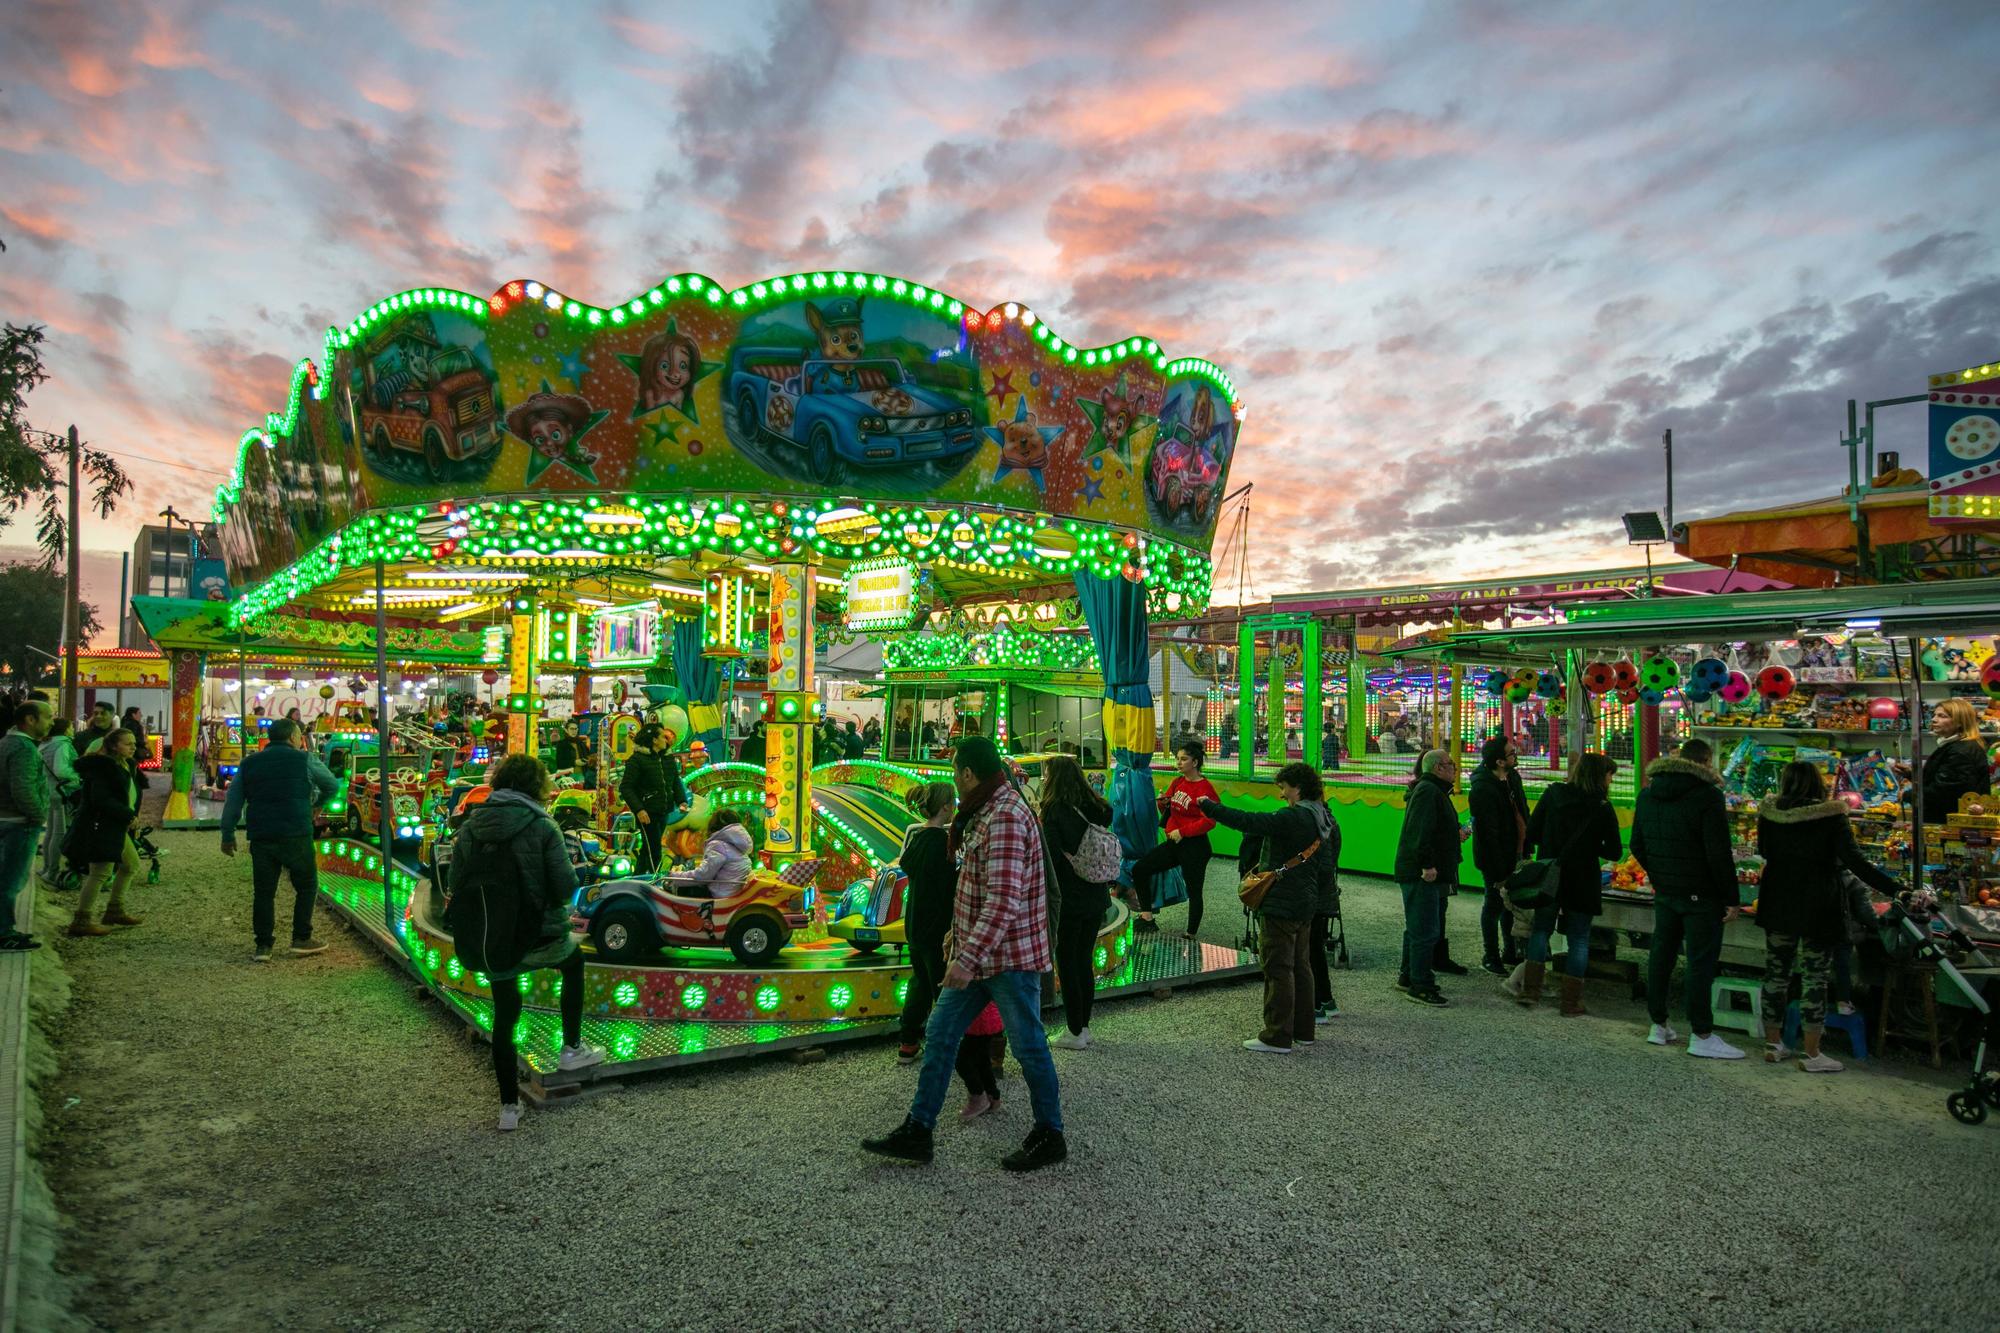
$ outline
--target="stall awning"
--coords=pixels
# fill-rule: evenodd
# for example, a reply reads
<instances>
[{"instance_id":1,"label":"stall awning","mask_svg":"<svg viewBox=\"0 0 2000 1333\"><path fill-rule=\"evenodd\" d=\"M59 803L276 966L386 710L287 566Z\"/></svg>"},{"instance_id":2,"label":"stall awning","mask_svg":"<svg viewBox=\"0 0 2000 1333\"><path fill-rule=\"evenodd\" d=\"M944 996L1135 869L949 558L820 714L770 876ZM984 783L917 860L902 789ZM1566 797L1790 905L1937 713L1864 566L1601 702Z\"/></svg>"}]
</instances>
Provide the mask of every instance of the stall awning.
<instances>
[{"instance_id":1,"label":"stall awning","mask_svg":"<svg viewBox=\"0 0 2000 1333\"><path fill-rule=\"evenodd\" d=\"M1870 553L1889 547L1912 548L1909 558L1896 563L1909 578L1959 578L1982 562L1991 563L2000 552L2000 526L1958 522L1946 528L1933 523L1928 512L1928 492L1920 486L1867 493L1856 506L1843 496L1722 515L1677 525L1675 546L1680 554L1704 563L1786 581L1800 587L1828 588L1840 583L1876 583L1878 568Z\"/></svg>"}]
</instances>

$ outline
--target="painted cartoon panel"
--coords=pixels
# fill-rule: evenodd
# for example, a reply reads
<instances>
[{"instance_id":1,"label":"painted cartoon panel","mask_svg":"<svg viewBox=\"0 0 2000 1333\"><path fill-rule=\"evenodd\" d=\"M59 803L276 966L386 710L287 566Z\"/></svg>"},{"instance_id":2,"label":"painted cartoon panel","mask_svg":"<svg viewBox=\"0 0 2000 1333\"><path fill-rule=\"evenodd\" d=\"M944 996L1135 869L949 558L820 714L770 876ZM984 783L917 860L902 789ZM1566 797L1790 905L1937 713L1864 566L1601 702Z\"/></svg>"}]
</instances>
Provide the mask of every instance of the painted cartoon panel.
<instances>
[{"instance_id":1,"label":"painted cartoon panel","mask_svg":"<svg viewBox=\"0 0 2000 1333\"><path fill-rule=\"evenodd\" d=\"M510 282L484 300L436 290L386 300L330 340L332 362L289 436L246 451L238 486L225 511L225 549L237 587L256 582L304 555L358 512L467 496L552 492L746 492L976 504L1142 530L1199 550L1210 544L1239 425L1212 367L1173 361L1141 339L1082 354L1018 307L966 311L921 288L868 275L823 274L772 280L732 293L695 279L669 281L620 307L587 308L527 281Z\"/></svg>"}]
</instances>

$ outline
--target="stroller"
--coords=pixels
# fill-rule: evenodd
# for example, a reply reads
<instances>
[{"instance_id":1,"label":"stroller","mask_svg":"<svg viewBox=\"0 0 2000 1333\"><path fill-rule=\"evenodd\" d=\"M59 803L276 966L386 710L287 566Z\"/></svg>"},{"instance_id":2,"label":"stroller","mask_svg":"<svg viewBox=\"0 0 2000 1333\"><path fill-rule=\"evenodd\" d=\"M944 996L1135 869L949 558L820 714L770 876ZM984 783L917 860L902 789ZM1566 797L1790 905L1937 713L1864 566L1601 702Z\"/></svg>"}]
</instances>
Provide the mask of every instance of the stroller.
<instances>
[{"instance_id":1,"label":"stroller","mask_svg":"<svg viewBox=\"0 0 2000 1333\"><path fill-rule=\"evenodd\" d=\"M1966 1089L1949 1094L1945 1105L1954 1118L1967 1125L1978 1125L1987 1119L1989 1108L2000 1109L2000 1068L1988 1068L1986 1052L2000 1040L2000 1021L1996 1021L1996 1011L1967 975L1985 978L2000 976L2000 958L1982 952L1950 914L1951 909L1936 906L1930 895L1904 894L1890 904L1880 920L1886 929L1908 938L1916 958L1935 963L1940 972L1956 984L1982 1017L1984 1025ZM1957 962L1947 953L1946 942L1962 951Z\"/></svg>"},{"instance_id":2,"label":"stroller","mask_svg":"<svg viewBox=\"0 0 2000 1333\"><path fill-rule=\"evenodd\" d=\"M1340 892L1336 884L1334 896L1334 909L1328 920L1328 935L1325 946L1331 969L1348 970L1351 966L1341 906ZM1238 876L1249 874L1257 868L1262 848L1261 835L1247 834L1243 838L1238 857ZM1244 923L1240 949L1246 953L1259 954L1261 941L1257 914L1246 906L1243 910Z\"/></svg>"},{"instance_id":3,"label":"stroller","mask_svg":"<svg viewBox=\"0 0 2000 1333\"><path fill-rule=\"evenodd\" d=\"M130 835L137 855L148 866L146 880L147 885L158 884L161 874L161 858L164 853L153 841L154 827L142 825Z\"/></svg>"}]
</instances>

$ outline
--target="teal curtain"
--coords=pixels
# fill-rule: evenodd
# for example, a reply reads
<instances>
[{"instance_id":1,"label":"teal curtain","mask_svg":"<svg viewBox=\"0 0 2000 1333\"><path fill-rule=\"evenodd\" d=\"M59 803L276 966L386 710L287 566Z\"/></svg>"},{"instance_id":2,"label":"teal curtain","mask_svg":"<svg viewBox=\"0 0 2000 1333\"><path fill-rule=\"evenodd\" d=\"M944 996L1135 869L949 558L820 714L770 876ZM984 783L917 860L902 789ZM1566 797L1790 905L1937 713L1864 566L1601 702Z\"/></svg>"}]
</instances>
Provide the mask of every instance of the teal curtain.
<instances>
[{"instance_id":1,"label":"teal curtain","mask_svg":"<svg viewBox=\"0 0 2000 1333\"><path fill-rule=\"evenodd\" d=\"M1149 676L1150 656L1144 585L1119 577L1103 578L1081 568L1073 576L1104 680L1104 727L1113 766L1105 794L1113 809L1112 829L1120 839L1124 863L1120 881L1130 885L1132 863L1156 846L1160 837L1156 798L1150 771L1155 737ZM1154 879L1157 906L1186 898L1177 870Z\"/></svg>"},{"instance_id":2,"label":"teal curtain","mask_svg":"<svg viewBox=\"0 0 2000 1333\"><path fill-rule=\"evenodd\" d=\"M677 681L685 696L692 719L697 705L707 705L703 717L719 718L719 695L721 674L715 661L702 655L702 625L699 618L685 617L673 619L671 644ZM697 719L693 737L702 741L712 756L724 757L723 745L724 731L720 724L703 727Z\"/></svg>"}]
</instances>

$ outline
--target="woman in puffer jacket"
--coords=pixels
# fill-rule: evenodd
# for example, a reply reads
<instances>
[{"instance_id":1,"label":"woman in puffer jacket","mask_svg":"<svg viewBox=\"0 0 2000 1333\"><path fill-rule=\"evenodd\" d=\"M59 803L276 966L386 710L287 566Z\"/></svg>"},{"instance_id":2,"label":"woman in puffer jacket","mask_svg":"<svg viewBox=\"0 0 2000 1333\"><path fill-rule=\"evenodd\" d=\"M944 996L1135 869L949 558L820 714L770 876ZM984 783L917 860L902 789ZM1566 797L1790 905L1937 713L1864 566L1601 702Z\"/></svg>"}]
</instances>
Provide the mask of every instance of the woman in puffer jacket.
<instances>
[{"instance_id":1,"label":"woman in puffer jacket","mask_svg":"<svg viewBox=\"0 0 2000 1333\"><path fill-rule=\"evenodd\" d=\"M1309 957L1315 916L1319 914L1323 885L1330 876L1337 831L1323 801L1323 788L1318 772L1301 762L1282 767L1273 780L1284 807L1271 813L1237 810L1206 799L1198 807L1217 823L1262 837L1260 866L1276 870L1305 853L1302 863L1282 871L1259 907L1261 950L1265 973L1264 1026L1258 1037L1244 1041L1244 1048L1260 1053L1289 1054L1299 1047L1313 1045L1315 1028L1315 978Z\"/></svg>"},{"instance_id":2,"label":"woman in puffer jacket","mask_svg":"<svg viewBox=\"0 0 2000 1333\"><path fill-rule=\"evenodd\" d=\"M668 876L673 893L685 896L708 895L718 899L730 897L739 891L749 875L753 838L735 810L720 809L711 818L703 858L694 869Z\"/></svg>"},{"instance_id":3,"label":"woman in puffer jacket","mask_svg":"<svg viewBox=\"0 0 2000 1333\"><path fill-rule=\"evenodd\" d=\"M1781 1062L1793 1053L1782 1044L1782 1028L1795 961L1803 971L1801 1009L1804 1055L1798 1066L1807 1073L1839 1072L1843 1065L1820 1051L1832 952L1846 932L1849 907L1840 877L1843 867L1878 892L1893 896L1902 886L1866 860L1856 843L1844 802L1828 799L1822 771L1810 763L1793 762L1782 771L1777 795L1760 808L1757 848L1766 861L1758 893L1757 922L1767 933L1767 964L1761 993L1769 1062Z\"/></svg>"}]
</instances>

